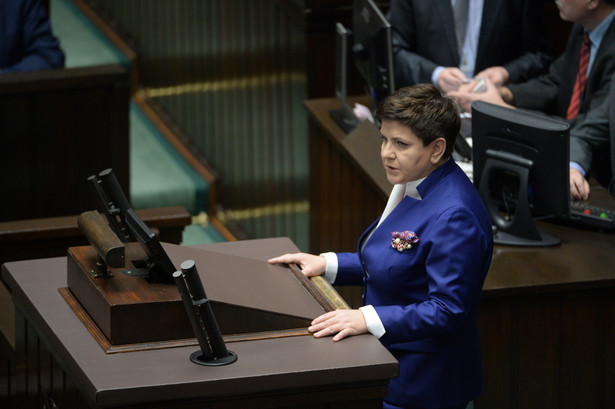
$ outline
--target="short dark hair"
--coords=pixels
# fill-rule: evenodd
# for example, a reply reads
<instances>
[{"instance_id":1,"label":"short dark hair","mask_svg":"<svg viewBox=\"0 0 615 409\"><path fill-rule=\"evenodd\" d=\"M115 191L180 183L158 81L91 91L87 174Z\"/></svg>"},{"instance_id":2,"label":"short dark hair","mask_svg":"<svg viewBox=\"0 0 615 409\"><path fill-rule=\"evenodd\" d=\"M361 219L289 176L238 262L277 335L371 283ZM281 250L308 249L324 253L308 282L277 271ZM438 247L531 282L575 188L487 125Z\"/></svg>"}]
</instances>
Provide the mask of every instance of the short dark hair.
<instances>
[{"instance_id":1,"label":"short dark hair","mask_svg":"<svg viewBox=\"0 0 615 409\"><path fill-rule=\"evenodd\" d=\"M447 145L444 156L449 157L453 150L455 140L459 132L461 123L459 107L453 99L447 96L434 86L429 84L417 84L412 86L399 89L380 103L375 116L377 120L394 120L407 127L426 145L441 137L445 139Z\"/></svg>"}]
</instances>

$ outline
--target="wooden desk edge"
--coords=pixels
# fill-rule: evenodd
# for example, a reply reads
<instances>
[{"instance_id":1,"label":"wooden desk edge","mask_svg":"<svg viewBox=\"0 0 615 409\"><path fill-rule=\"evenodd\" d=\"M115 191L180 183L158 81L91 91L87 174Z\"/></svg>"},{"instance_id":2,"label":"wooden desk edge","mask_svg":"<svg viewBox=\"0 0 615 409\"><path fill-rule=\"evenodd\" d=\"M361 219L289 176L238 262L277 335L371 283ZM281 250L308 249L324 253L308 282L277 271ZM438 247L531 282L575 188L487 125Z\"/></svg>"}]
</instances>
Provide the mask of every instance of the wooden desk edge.
<instances>
[{"instance_id":1,"label":"wooden desk edge","mask_svg":"<svg viewBox=\"0 0 615 409\"><path fill-rule=\"evenodd\" d=\"M21 220L0 222L0 243L14 243L20 241L30 241L51 238L77 236L82 235L78 227L77 222L78 215ZM154 227L168 227L185 226L191 224L191 216L185 208L181 206L166 207L137 210L137 214L141 217L146 224L150 224Z\"/></svg>"}]
</instances>

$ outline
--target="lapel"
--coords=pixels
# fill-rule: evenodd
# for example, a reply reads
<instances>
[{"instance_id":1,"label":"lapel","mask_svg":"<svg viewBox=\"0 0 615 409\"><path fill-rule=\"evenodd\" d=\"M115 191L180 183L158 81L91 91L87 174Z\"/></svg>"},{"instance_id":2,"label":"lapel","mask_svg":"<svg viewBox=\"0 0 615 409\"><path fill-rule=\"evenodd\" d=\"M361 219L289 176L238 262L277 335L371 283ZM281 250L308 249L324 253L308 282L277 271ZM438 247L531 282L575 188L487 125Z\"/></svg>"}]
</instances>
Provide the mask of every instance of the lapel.
<instances>
[{"instance_id":1,"label":"lapel","mask_svg":"<svg viewBox=\"0 0 615 409\"><path fill-rule=\"evenodd\" d=\"M368 252L372 258L382 257L382 249L388 249L391 245L392 231L401 231L409 229L419 229L423 226L416 225L411 222L413 218L408 209L416 205L418 200L405 195L388 216L380 224L380 219L375 222L364 232L359 241L358 250L359 257L363 262L364 252Z\"/></svg>"},{"instance_id":2,"label":"lapel","mask_svg":"<svg viewBox=\"0 0 615 409\"><path fill-rule=\"evenodd\" d=\"M437 14L441 16L442 26L444 27L444 31L448 45L448 48L457 66L460 64L460 51L458 50L456 36L454 28L454 18L451 4L451 0L435 0L434 2Z\"/></svg>"},{"instance_id":3,"label":"lapel","mask_svg":"<svg viewBox=\"0 0 615 409\"><path fill-rule=\"evenodd\" d=\"M481 27L479 35L479 39L476 58L477 62L476 66L479 66L478 62L481 61L486 50L487 44L498 22L497 17L503 0L488 0L483 2L483 8L481 20Z\"/></svg>"},{"instance_id":4,"label":"lapel","mask_svg":"<svg viewBox=\"0 0 615 409\"><path fill-rule=\"evenodd\" d=\"M586 89L590 86L589 83L593 83L594 73L602 63L605 57L608 58L612 58L614 48L612 42L615 36L615 18L606 30L600 46L596 52L592 66L587 78ZM580 30L577 55L578 57L576 61L577 65L580 58L580 50L583 39L583 30Z\"/></svg>"}]
</instances>

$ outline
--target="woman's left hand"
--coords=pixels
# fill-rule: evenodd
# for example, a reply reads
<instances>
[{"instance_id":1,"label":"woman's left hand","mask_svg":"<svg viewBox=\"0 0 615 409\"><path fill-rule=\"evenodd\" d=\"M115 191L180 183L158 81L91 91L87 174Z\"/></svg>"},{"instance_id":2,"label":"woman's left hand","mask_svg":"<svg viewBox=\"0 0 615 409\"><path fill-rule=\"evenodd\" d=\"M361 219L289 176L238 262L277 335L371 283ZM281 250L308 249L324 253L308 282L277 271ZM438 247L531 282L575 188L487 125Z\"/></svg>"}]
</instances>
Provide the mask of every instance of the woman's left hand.
<instances>
[{"instance_id":1,"label":"woman's left hand","mask_svg":"<svg viewBox=\"0 0 615 409\"><path fill-rule=\"evenodd\" d=\"M366 322L362 312L357 309L352 310L335 310L322 315L313 320L308 330L313 333L316 338L334 335L333 341L338 341L349 336L362 334L368 332Z\"/></svg>"}]
</instances>

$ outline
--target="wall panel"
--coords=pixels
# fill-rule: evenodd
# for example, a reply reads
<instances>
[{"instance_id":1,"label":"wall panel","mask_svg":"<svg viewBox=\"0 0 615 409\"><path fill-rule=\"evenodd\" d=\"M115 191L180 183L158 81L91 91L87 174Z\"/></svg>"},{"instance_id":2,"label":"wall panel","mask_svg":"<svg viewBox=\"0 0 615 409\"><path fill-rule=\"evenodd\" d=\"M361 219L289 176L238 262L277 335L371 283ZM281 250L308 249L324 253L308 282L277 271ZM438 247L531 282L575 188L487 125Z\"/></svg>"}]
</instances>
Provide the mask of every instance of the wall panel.
<instances>
[{"instance_id":1,"label":"wall panel","mask_svg":"<svg viewBox=\"0 0 615 409\"><path fill-rule=\"evenodd\" d=\"M306 98L305 57L305 35L301 22L302 4L298 1L279 2L271 0L138 0L96 0L97 8L102 9L134 42L140 57L140 76L144 92L158 102L190 140L220 174L220 200L227 212L227 216L235 220L250 237L291 236L300 247L307 249L307 230L308 171L306 115L301 102Z\"/></svg>"}]
</instances>

